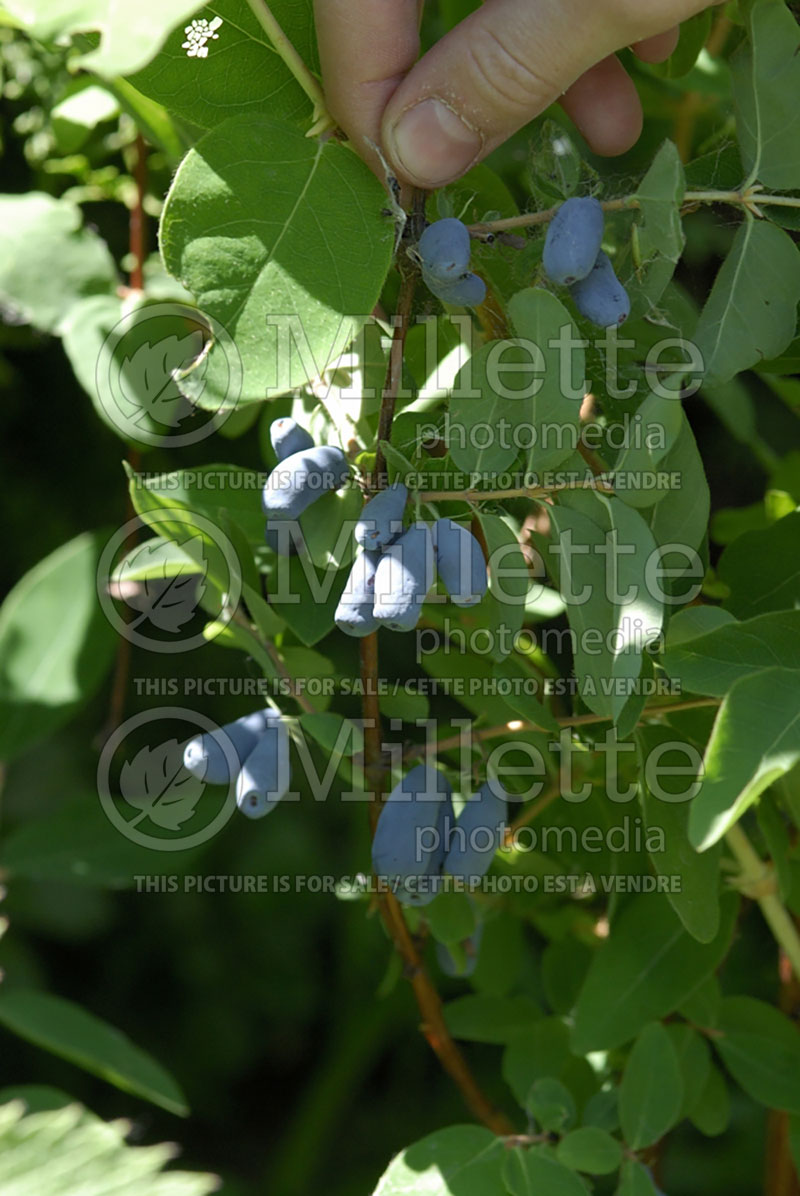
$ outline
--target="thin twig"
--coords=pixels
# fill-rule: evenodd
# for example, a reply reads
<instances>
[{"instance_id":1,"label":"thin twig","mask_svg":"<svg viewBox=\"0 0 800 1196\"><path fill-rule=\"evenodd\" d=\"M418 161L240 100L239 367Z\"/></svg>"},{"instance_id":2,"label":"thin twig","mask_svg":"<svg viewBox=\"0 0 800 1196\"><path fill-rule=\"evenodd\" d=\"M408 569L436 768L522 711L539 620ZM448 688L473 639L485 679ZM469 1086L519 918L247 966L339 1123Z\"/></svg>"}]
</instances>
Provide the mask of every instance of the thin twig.
<instances>
[{"instance_id":1,"label":"thin twig","mask_svg":"<svg viewBox=\"0 0 800 1196\"><path fill-rule=\"evenodd\" d=\"M778 206L800 208L800 196L762 194L759 188L751 186L742 190L687 190L681 204L686 209L698 204L722 203L752 209L754 204L761 206ZM559 210L560 204L548 209L493 221L482 222L468 226L471 233L477 237L490 233L496 233L517 228L536 226L550 222ZM605 212L613 212L638 209L641 203L635 194L601 203Z\"/></svg>"},{"instance_id":2,"label":"thin twig","mask_svg":"<svg viewBox=\"0 0 800 1196\"><path fill-rule=\"evenodd\" d=\"M800 979L800 938L795 924L777 893L777 885L773 871L769 864L765 863L753 847L740 825L736 824L728 830L725 837L728 846L741 868L740 889L757 901L777 943L790 962L796 978Z\"/></svg>"},{"instance_id":3,"label":"thin twig","mask_svg":"<svg viewBox=\"0 0 800 1196\"><path fill-rule=\"evenodd\" d=\"M480 1088L462 1052L452 1037L444 1019L440 997L426 970L418 948L409 930L400 904L392 893L386 892L378 895L378 906L383 922L404 965L404 972L412 987L422 1019L421 1030L444 1069L458 1087L467 1106L475 1117L498 1135L514 1133L514 1127L504 1115L495 1109ZM380 723L378 640L374 632L360 641L360 670L363 698L365 784L372 797L370 804L370 822L373 835L380 814L386 771ZM401 384L404 347L414 295L416 271L403 273L379 419L379 442L372 482L373 488L379 489L386 484L386 465L380 442L390 440L395 401ZM424 194L416 191L413 204L418 210L424 200Z\"/></svg>"},{"instance_id":4,"label":"thin twig","mask_svg":"<svg viewBox=\"0 0 800 1196\"><path fill-rule=\"evenodd\" d=\"M480 729L469 729L472 742L481 742L525 731L547 732L549 728L543 727L531 721L515 720L511 722ZM675 703L645 707L640 718L639 723L651 718L664 716L673 713L698 709L719 707L721 700L714 698L697 698ZM594 714L586 714L555 719L560 728L569 728L593 725L611 721L609 716ZM436 742L433 746L438 753L462 748L465 737L463 733ZM428 743L412 745L403 756L405 760L415 759L426 754L428 747Z\"/></svg>"},{"instance_id":5,"label":"thin twig","mask_svg":"<svg viewBox=\"0 0 800 1196\"><path fill-rule=\"evenodd\" d=\"M313 104L313 112L314 124L308 135L317 135L336 127L336 123L328 111L321 85L309 69L281 27L265 0L247 0L249 7L269 38L274 49Z\"/></svg>"}]
</instances>

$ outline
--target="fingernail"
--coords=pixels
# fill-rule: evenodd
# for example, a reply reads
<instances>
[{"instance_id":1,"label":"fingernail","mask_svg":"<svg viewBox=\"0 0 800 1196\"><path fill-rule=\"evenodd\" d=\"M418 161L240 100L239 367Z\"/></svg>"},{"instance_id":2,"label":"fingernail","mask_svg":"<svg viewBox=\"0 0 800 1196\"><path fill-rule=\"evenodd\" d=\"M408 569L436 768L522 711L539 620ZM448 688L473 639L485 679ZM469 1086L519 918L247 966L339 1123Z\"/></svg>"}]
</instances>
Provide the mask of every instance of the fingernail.
<instances>
[{"instance_id":1,"label":"fingernail","mask_svg":"<svg viewBox=\"0 0 800 1196\"><path fill-rule=\"evenodd\" d=\"M429 98L404 112L398 121L389 131L387 149L405 176L419 185L429 187L439 186L463 174L477 159L482 148L482 136L472 128L452 109L439 99Z\"/></svg>"}]
</instances>

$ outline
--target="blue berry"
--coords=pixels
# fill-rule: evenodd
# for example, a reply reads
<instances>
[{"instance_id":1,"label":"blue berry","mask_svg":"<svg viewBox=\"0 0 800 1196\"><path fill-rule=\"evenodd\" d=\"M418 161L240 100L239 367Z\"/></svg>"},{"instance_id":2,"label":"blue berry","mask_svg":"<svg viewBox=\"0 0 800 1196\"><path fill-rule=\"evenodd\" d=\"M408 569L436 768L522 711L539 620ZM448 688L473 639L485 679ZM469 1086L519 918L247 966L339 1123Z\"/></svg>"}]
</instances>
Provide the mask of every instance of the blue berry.
<instances>
[{"instance_id":1,"label":"blue berry","mask_svg":"<svg viewBox=\"0 0 800 1196\"><path fill-rule=\"evenodd\" d=\"M377 552L362 551L356 557L334 616L337 627L348 635L360 638L370 634L380 626L374 614L375 575L380 556Z\"/></svg>"},{"instance_id":2,"label":"blue berry","mask_svg":"<svg viewBox=\"0 0 800 1196\"><path fill-rule=\"evenodd\" d=\"M610 260L602 250L591 272L587 277L570 288L570 292L577 308L581 315L592 323L602 328L622 325L630 314L630 299L625 289L617 278Z\"/></svg>"},{"instance_id":3,"label":"blue berry","mask_svg":"<svg viewBox=\"0 0 800 1196\"><path fill-rule=\"evenodd\" d=\"M447 517L437 521L432 528L432 536L438 572L452 600L456 605L467 607L479 603L489 587L486 564L480 544L467 529Z\"/></svg>"},{"instance_id":4,"label":"blue berry","mask_svg":"<svg viewBox=\"0 0 800 1196\"><path fill-rule=\"evenodd\" d=\"M450 283L467 270L470 259L470 237L468 229L460 220L453 218L445 218L428 226L423 233L417 247L423 270L439 283Z\"/></svg>"},{"instance_id":5,"label":"blue berry","mask_svg":"<svg viewBox=\"0 0 800 1196\"><path fill-rule=\"evenodd\" d=\"M271 422L269 433L272 446L279 462L294 454L314 447L314 442L310 434L289 417L283 417Z\"/></svg>"},{"instance_id":6,"label":"blue berry","mask_svg":"<svg viewBox=\"0 0 800 1196\"><path fill-rule=\"evenodd\" d=\"M262 493L262 508L268 517L288 519L297 519L312 503L326 492L339 489L349 477L349 468L346 458L339 448L331 446L318 446L289 455L280 462L268 477Z\"/></svg>"},{"instance_id":7,"label":"blue berry","mask_svg":"<svg viewBox=\"0 0 800 1196\"><path fill-rule=\"evenodd\" d=\"M408 498L408 490L402 482L396 482L387 488L381 491L365 504L355 528L354 537L357 543L367 549L378 549L390 543L397 538L403 529L402 517Z\"/></svg>"},{"instance_id":8,"label":"blue berry","mask_svg":"<svg viewBox=\"0 0 800 1196\"><path fill-rule=\"evenodd\" d=\"M546 236L543 257L544 268L550 280L559 285L571 285L588 276L593 268L601 249L604 227L604 213L601 205L595 198L572 198L563 203L549 225Z\"/></svg>"},{"instance_id":9,"label":"blue berry","mask_svg":"<svg viewBox=\"0 0 800 1196\"><path fill-rule=\"evenodd\" d=\"M412 525L392 544L385 548L376 569L374 616L382 625L396 631L411 631L418 624L424 601L432 582L434 569L432 540L427 524L419 522Z\"/></svg>"}]
</instances>

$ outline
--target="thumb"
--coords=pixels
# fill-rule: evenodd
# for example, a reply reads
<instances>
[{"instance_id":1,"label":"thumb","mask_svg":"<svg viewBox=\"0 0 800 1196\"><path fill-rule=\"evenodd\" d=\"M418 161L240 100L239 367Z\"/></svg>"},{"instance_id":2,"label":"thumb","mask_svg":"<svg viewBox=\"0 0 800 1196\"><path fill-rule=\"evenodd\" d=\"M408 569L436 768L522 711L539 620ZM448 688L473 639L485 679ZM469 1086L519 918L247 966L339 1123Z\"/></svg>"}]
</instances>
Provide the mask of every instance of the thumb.
<instances>
[{"instance_id":1,"label":"thumb","mask_svg":"<svg viewBox=\"0 0 800 1196\"><path fill-rule=\"evenodd\" d=\"M696 0L663 0L634 4L627 0L488 0L436 44L399 84L384 112L381 131L385 153L401 179L423 188L437 187L459 176L561 96L586 71L624 45L649 37L672 24L665 10L675 11L677 19L705 6ZM607 72L607 84L629 86L620 67L618 73Z\"/></svg>"}]
</instances>

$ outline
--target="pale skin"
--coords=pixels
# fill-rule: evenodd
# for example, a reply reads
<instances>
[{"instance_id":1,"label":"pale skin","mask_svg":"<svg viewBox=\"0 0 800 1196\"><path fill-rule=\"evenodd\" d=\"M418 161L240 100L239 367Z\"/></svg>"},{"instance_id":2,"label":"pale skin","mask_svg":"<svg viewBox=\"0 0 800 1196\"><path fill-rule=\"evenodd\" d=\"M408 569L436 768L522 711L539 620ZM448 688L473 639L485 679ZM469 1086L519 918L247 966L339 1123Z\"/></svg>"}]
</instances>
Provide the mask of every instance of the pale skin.
<instances>
[{"instance_id":1,"label":"pale skin","mask_svg":"<svg viewBox=\"0 0 800 1196\"><path fill-rule=\"evenodd\" d=\"M392 169L402 181L425 189L440 186L460 176L556 100L560 103L596 153L619 155L635 143L641 130L642 111L634 86L615 53L627 45L646 63L667 59L677 43L679 23L711 6L707 0L487 0L420 59L418 28L421 0L314 0L325 93L330 111L364 157L377 168L369 143L381 145Z\"/></svg>"}]
</instances>

